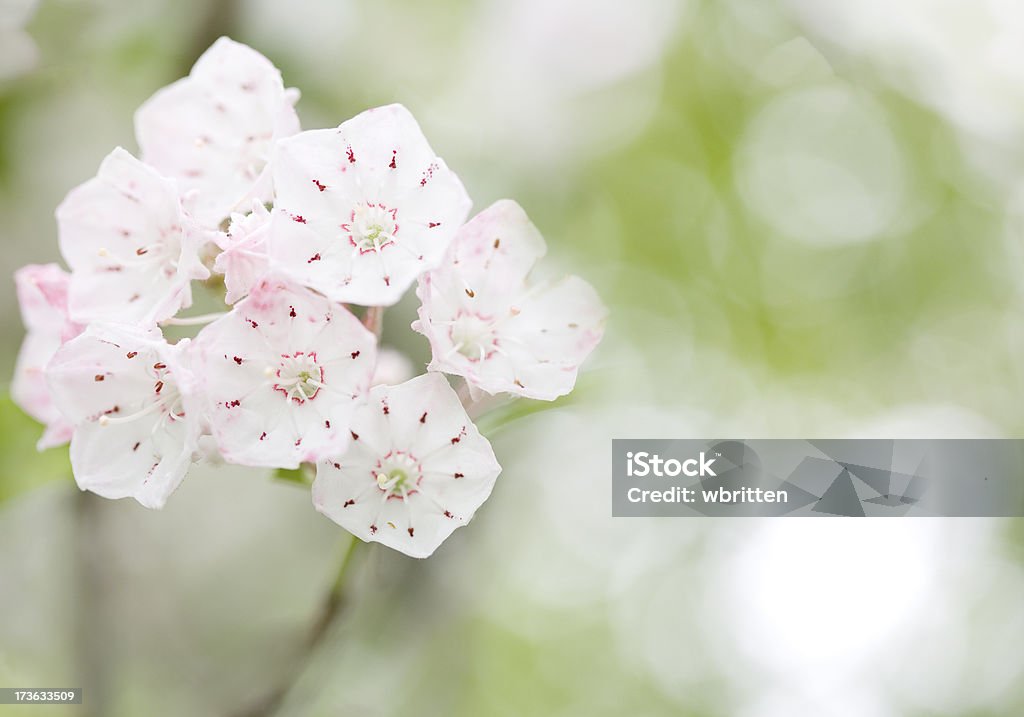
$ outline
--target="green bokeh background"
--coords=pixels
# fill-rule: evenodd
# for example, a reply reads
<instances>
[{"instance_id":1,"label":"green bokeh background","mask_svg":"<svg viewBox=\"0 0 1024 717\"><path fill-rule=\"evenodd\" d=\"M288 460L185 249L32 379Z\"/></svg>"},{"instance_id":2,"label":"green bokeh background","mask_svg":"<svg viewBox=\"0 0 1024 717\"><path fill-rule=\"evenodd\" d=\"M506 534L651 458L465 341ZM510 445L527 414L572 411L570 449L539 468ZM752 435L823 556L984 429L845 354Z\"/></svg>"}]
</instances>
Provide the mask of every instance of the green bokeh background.
<instances>
[{"instance_id":1,"label":"green bokeh background","mask_svg":"<svg viewBox=\"0 0 1024 717\"><path fill-rule=\"evenodd\" d=\"M342 617L300 673L279 715L412 715L975 716L1024 714L1024 530L1016 520L798 521L617 521L610 518L608 457L611 437L1021 437L1022 169L1024 151L1024 64L1003 48L1024 43L1024 24L1006 3L919 0L887 13L885 3L795 0L487 1L324 0L320 2L41 0L24 27L36 54L0 80L0 271L58 259L53 209L118 144L134 150L131 114L155 89L181 76L214 38L225 33L264 52L303 93L298 108L305 128L332 126L370 106L401 101L419 118L434 147L460 175L479 209L507 195L523 205L549 241L548 272L572 271L593 282L612 311L606 341L589 362L571 399L552 407L525 403L483 422L505 470L490 502L431 559L421 563L373 546L356 555ZM304 635L346 546L345 534L313 511L303 488L238 468L196 470L161 513L77 493L63 451L34 452L38 428L7 401L0 403L0 686L85 686L84 707L0 708L0 715L223 715L252 702L300 661ZM411 295L385 317L385 340L421 365L429 358L425 340L407 329L417 308ZM22 333L11 283L0 284L0 370L10 376ZM11 48L21 25L12 19L0 28L0 44ZM0 13L16 19L19 3L6 0Z\"/></svg>"}]
</instances>

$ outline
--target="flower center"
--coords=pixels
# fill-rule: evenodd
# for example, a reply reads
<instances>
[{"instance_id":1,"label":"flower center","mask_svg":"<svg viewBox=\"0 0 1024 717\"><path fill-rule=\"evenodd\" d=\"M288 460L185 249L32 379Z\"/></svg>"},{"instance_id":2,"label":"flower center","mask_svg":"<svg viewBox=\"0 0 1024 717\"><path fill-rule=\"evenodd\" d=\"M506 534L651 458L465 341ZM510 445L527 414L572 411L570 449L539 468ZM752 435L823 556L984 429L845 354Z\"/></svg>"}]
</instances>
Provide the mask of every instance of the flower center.
<instances>
[{"instance_id":1,"label":"flower center","mask_svg":"<svg viewBox=\"0 0 1024 717\"><path fill-rule=\"evenodd\" d=\"M350 222L341 225L342 229L347 232L350 244L361 253L377 251L395 242L399 227L397 220L397 209L389 208L382 204L365 202L356 205L350 216Z\"/></svg>"},{"instance_id":2,"label":"flower center","mask_svg":"<svg viewBox=\"0 0 1024 717\"><path fill-rule=\"evenodd\" d=\"M373 474L378 486L383 493L387 494L388 498L401 498L415 493L422 478L422 468L418 460L412 455L402 451L393 450L379 460L373 470Z\"/></svg>"},{"instance_id":3,"label":"flower center","mask_svg":"<svg viewBox=\"0 0 1024 717\"><path fill-rule=\"evenodd\" d=\"M291 355L282 355L278 369L269 371L277 378L273 388L282 393L290 400L302 403L315 397L323 386L323 369L318 365L316 352L297 352Z\"/></svg>"},{"instance_id":4,"label":"flower center","mask_svg":"<svg viewBox=\"0 0 1024 717\"><path fill-rule=\"evenodd\" d=\"M128 415L112 412L103 413L98 420L101 426L127 423L155 413L160 415L154 431L167 425L184 419L185 413L182 396L178 387L171 376L171 372L164 363L158 362L148 371L153 381L151 394L145 398L140 409Z\"/></svg>"},{"instance_id":5,"label":"flower center","mask_svg":"<svg viewBox=\"0 0 1024 717\"><path fill-rule=\"evenodd\" d=\"M449 334L455 350L471 361L482 361L492 356L498 348L498 341L493 330L493 321L475 314L467 313L461 313L455 318L450 327Z\"/></svg>"}]
</instances>

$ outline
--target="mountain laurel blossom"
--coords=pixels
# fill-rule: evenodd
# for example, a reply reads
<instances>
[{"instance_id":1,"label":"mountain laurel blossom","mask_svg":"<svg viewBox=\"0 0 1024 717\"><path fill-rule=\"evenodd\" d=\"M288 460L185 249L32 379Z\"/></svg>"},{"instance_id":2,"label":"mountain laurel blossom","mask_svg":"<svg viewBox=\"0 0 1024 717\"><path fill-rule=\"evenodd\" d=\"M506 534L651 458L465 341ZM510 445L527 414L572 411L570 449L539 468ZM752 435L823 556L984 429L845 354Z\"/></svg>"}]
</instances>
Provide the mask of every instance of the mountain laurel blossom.
<instances>
[{"instance_id":1,"label":"mountain laurel blossom","mask_svg":"<svg viewBox=\"0 0 1024 717\"><path fill-rule=\"evenodd\" d=\"M164 174L177 180L189 197L194 216L205 226L216 228L221 221L253 199L268 201L272 196L268 163L275 141L300 131L299 119L293 107L299 96L297 90L286 90L279 71L263 56L251 48L222 37L199 58L188 76L160 90L139 108L135 116L136 134L143 160Z\"/></svg>"},{"instance_id":2,"label":"mountain laurel blossom","mask_svg":"<svg viewBox=\"0 0 1024 717\"><path fill-rule=\"evenodd\" d=\"M201 431L201 414L193 405L192 379L186 367L188 339L170 346L157 328L144 328L132 325L93 323L79 336L62 345L45 370L56 405L74 428L70 454L73 473L80 487L109 498L133 497L146 507L160 508L184 478L196 452Z\"/></svg>"},{"instance_id":3,"label":"mountain laurel blossom","mask_svg":"<svg viewBox=\"0 0 1024 717\"><path fill-rule=\"evenodd\" d=\"M441 374L427 373L396 386L377 386L354 416L351 427L354 438L347 449L319 463L313 489L313 502L317 509L361 539L379 542L414 557L428 557L457 528L466 524L490 494L501 469L490 445L471 422L455 391Z\"/></svg>"},{"instance_id":4,"label":"mountain laurel blossom","mask_svg":"<svg viewBox=\"0 0 1024 717\"><path fill-rule=\"evenodd\" d=\"M429 338L434 358L427 368L464 377L471 387L490 394L505 392L534 399L552 400L573 390L580 364L600 342L607 312L591 285L573 275L554 282L532 285L527 279L532 267L546 252L546 243L518 204L503 199L482 212L461 228L448 260L442 266L421 276L417 293L422 303L413 329Z\"/></svg>"},{"instance_id":5,"label":"mountain laurel blossom","mask_svg":"<svg viewBox=\"0 0 1024 717\"><path fill-rule=\"evenodd\" d=\"M24 411L46 426L39 449L70 441L71 469L80 488L107 498L133 498L147 508L161 508L197 462L277 469L276 475L310 487L315 509L363 541L376 541L415 558L427 558L459 527L467 524L490 495L501 469L492 448L471 418L521 397L550 400L572 391L581 364L601 340L606 311L591 286L573 275L555 282L534 282L530 271L547 249L541 235L514 201L500 201L467 223L471 202L458 176L435 154L409 110L398 104L365 111L335 128L301 131L294 107L299 93L285 88L280 72L257 51L222 37L200 57L188 76L155 93L134 115L141 158L117 147L102 162L96 175L68 193L56 212L59 246L69 272L54 264L25 266L14 275L26 335L15 370L11 396ZM425 373L402 352L379 345L385 308L397 304L416 282L420 307L414 329L427 337L433 355ZM186 316L195 295L202 306L216 299L222 311Z\"/></svg>"}]
</instances>

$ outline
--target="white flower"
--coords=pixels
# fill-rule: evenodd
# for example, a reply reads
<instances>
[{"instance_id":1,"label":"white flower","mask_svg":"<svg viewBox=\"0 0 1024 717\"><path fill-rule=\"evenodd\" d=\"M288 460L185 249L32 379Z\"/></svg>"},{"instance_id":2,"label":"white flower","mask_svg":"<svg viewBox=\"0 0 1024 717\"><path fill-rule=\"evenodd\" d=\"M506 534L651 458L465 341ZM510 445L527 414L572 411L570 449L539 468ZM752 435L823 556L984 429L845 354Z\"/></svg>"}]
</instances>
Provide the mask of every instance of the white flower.
<instances>
[{"instance_id":1,"label":"white flower","mask_svg":"<svg viewBox=\"0 0 1024 717\"><path fill-rule=\"evenodd\" d=\"M441 374L425 374L395 387L379 386L372 390L369 401L357 411L352 423L354 438L347 451L319 463L312 496L316 509L364 541L376 541L416 558L428 557L457 528L467 523L490 494L500 470L490 444L470 421L457 396Z\"/></svg>"},{"instance_id":2,"label":"white flower","mask_svg":"<svg viewBox=\"0 0 1024 717\"><path fill-rule=\"evenodd\" d=\"M413 364L406 355L394 349L387 347L381 347L378 352L377 361L372 380L372 385L396 385L407 381L414 375Z\"/></svg>"},{"instance_id":3,"label":"white flower","mask_svg":"<svg viewBox=\"0 0 1024 717\"><path fill-rule=\"evenodd\" d=\"M461 229L447 261L439 268L421 277L417 293L422 303L414 329L429 338L434 358L427 369L463 376L471 387L491 394L504 392L550 401L573 390L579 366L600 341L607 312L591 285L572 275L555 282L531 287L527 279L532 266L546 251L544 240L517 203L503 199L479 214Z\"/></svg>"},{"instance_id":4,"label":"white flower","mask_svg":"<svg viewBox=\"0 0 1024 717\"><path fill-rule=\"evenodd\" d=\"M182 359L187 340L171 347L156 328L144 329L127 325L95 323L58 350L45 371L56 405L75 426L70 453L73 472L79 486L108 498L132 497L146 507L160 508L181 482L193 460L202 423L200 415L192 401L192 381Z\"/></svg>"},{"instance_id":5,"label":"white flower","mask_svg":"<svg viewBox=\"0 0 1024 717\"><path fill-rule=\"evenodd\" d=\"M28 414L47 426L37 445L40 450L66 443L71 437L72 427L54 404L44 373L44 368L61 345L81 332L82 327L70 321L67 312L67 291L69 275L55 264L24 266L14 276L20 311L27 333L19 352L11 389L12 400Z\"/></svg>"},{"instance_id":6,"label":"white flower","mask_svg":"<svg viewBox=\"0 0 1024 717\"><path fill-rule=\"evenodd\" d=\"M215 227L234 210L252 198L270 200L271 187L267 165L275 140L299 132L299 121L293 107L299 96L296 90L285 90L280 73L266 58L251 48L222 36L197 61L188 76L158 91L136 112L135 125L142 158L162 172L177 179L184 191L195 191L194 204L189 207L204 226Z\"/></svg>"},{"instance_id":7,"label":"white flower","mask_svg":"<svg viewBox=\"0 0 1024 717\"><path fill-rule=\"evenodd\" d=\"M419 274L438 265L459 226L464 222L471 203L459 179L431 149L411 114L398 104L366 111L336 128L304 132L279 143L272 163L276 196L269 243L271 257L291 276L337 301L376 306L395 304Z\"/></svg>"},{"instance_id":8,"label":"white flower","mask_svg":"<svg viewBox=\"0 0 1024 717\"><path fill-rule=\"evenodd\" d=\"M270 213L262 203L257 200L253 200L252 210L248 215L232 214L228 232L219 236L218 242L222 250L215 260L214 270L224 275L226 291L225 301L232 305L245 296L260 277L269 270L269 260L266 250L266 242L269 226Z\"/></svg>"},{"instance_id":9,"label":"white flower","mask_svg":"<svg viewBox=\"0 0 1024 717\"><path fill-rule=\"evenodd\" d=\"M283 278L268 274L253 287L248 297L236 304L231 312L203 329L192 345L193 362L200 380L210 426L225 461L254 466L290 467L343 450L349 440L352 413L368 392L376 356L376 338L346 308Z\"/></svg>"},{"instance_id":10,"label":"white flower","mask_svg":"<svg viewBox=\"0 0 1024 717\"><path fill-rule=\"evenodd\" d=\"M175 183L118 147L104 159L96 176L70 192L56 211L61 252L72 270L68 302L71 319L84 323L95 320L108 321L150 323L168 318L191 304L190 280L207 278L210 274L200 261L198 251L204 238L182 209Z\"/></svg>"}]
</instances>

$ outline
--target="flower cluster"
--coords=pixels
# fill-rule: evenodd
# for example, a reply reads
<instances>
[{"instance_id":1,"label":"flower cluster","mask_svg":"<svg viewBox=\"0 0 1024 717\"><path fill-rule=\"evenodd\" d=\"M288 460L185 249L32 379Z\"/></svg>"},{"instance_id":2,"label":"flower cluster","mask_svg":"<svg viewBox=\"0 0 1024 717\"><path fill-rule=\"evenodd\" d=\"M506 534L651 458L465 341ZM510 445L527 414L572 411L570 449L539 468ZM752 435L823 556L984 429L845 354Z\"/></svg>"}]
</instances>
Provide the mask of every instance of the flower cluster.
<instances>
[{"instance_id":1,"label":"flower cluster","mask_svg":"<svg viewBox=\"0 0 1024 717\"><path fill-rule=\"evenodd\" d=\"M591 287L577 277L532 284L529 270L545 251L544 241L518 204L502 200L467 221L471 202L458 177L436 156L410 113L399 104L369 110L332 129L300 131L294 90L285 88L277 68L252 49L223 37L201 56L188 76L155 93L135 114L139 158L119 147L104 159L96 176L70 192L57 211L59 243L70 273L55 265L23 267L15 276L27 336L20 353L12 394L25 411L47 426L39 448L70 442L71 467L79 487L109 498L132 497L147 507L161 508L195 462L213 457L230 463L287 469L316 466L312 495L315 508L363 540L377 541L415 557L427 557L486 500L501 469L467 411L484 393L552 400L573 390L579 366L600 340L606 311ZM411 379L408 359L378 345L381 315L416 283L421 306L413 328L429 340L433 356L425 374ZM225 289L225 313L183 318L192 301L193 281ZM206 323L192 339L167 340L162 327ZM465 389L457 393L443 374L462 377Z\"/></svg>"}]
</instances>

